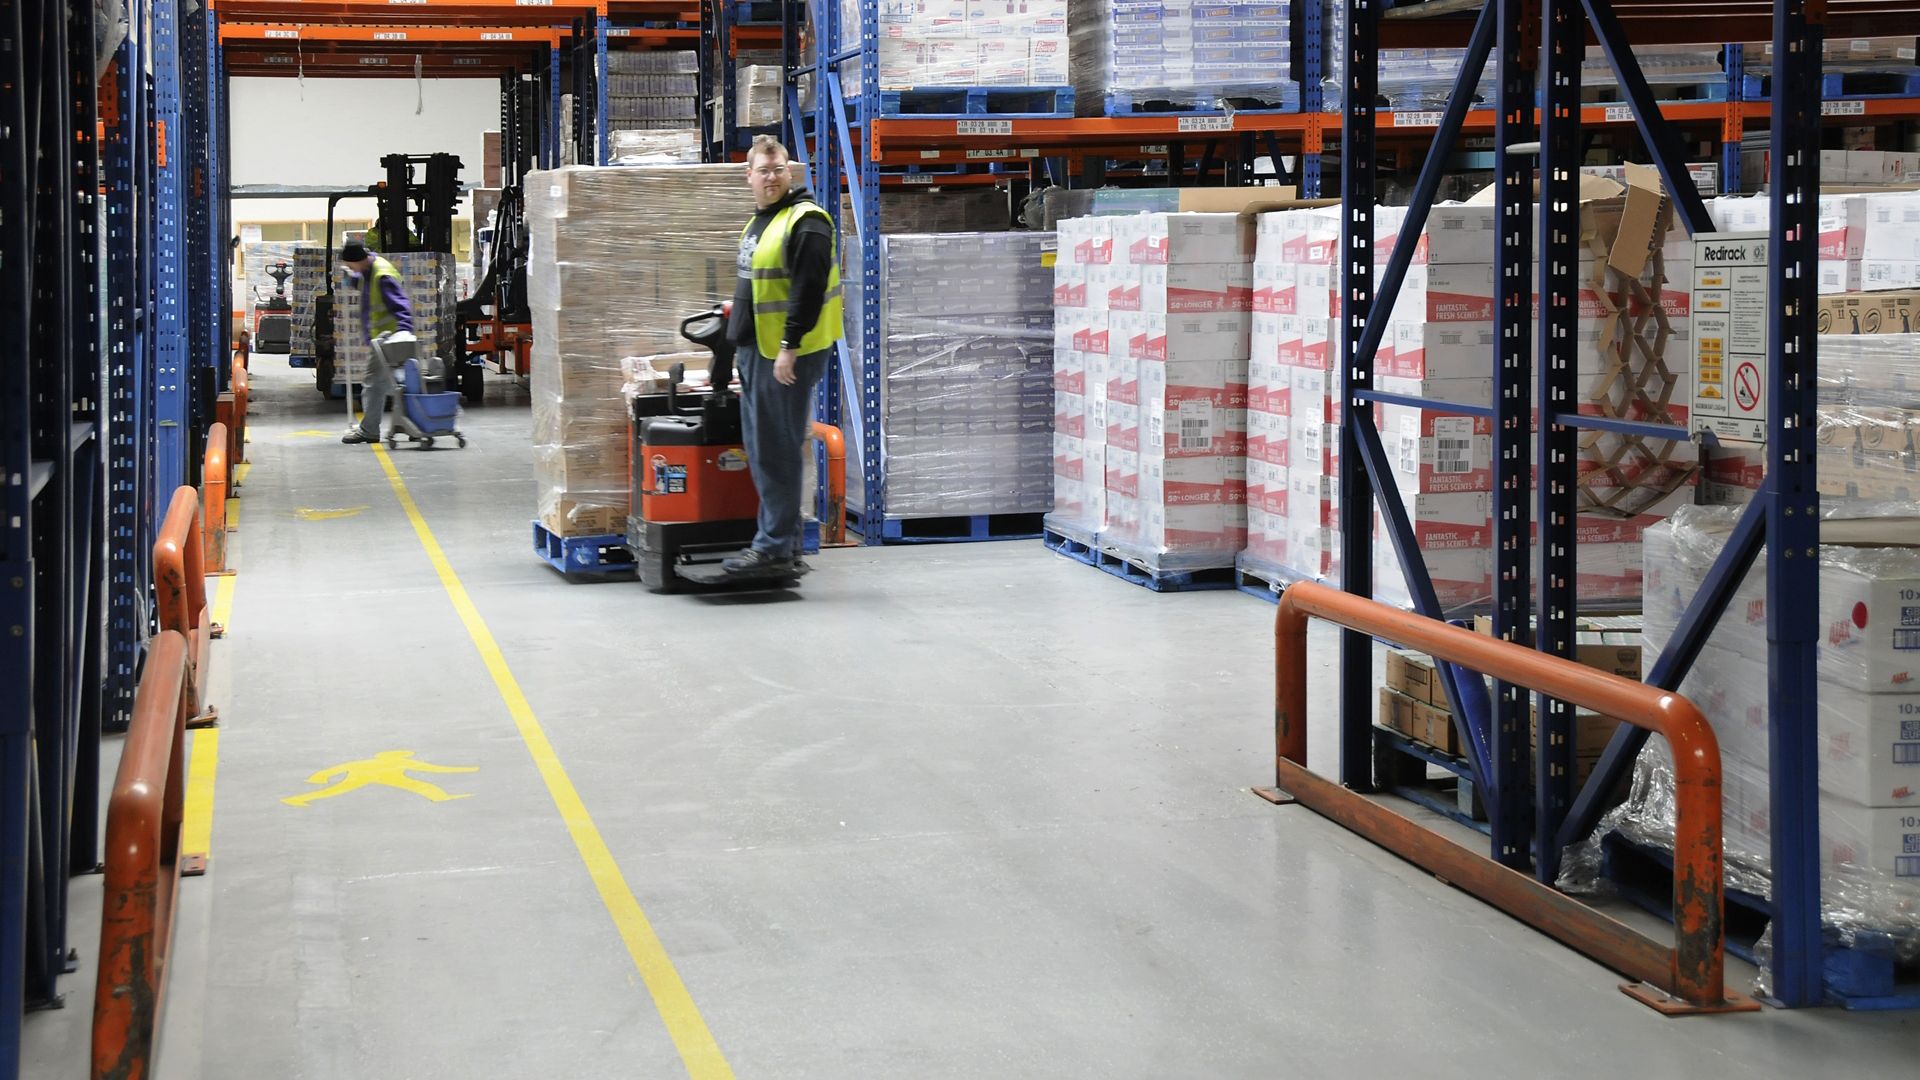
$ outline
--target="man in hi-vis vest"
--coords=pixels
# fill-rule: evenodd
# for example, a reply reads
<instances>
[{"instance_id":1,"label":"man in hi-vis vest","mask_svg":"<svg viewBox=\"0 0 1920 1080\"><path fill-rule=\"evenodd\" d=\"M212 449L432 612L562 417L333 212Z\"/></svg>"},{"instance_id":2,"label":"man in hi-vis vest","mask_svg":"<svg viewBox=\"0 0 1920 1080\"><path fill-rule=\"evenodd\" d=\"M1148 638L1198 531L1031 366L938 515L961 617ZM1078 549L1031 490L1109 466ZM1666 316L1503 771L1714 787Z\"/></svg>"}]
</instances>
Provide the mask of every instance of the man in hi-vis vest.
<instances>
[{"instance_id":1,"label":"man in hi-vis vest","mask_svg":"<svg viewBox=\"0 0 1920 1080\"><path fill-rule=\"evenodd\" d=\"M397 269L385 259L368 251L362 242L349 240L342 246L339 256L341 264L359 275L365 291L363 308L367 333L373 347L361 394L363 417L359 424L350 425L341 441L350 444L379 442L382 419L395 386L394 369L412 355L410 344L404 356L397 347L392 354L398 361L389 358L388 339L398 337L411 344L413 327L410 304Z\"/></svg>"},{"instance_id":2,"label":"man in hi-vis vest","mask_svg":"<svg viewBox=\"0 0 1920 1080\"><path fill-rule=\"evenodd\" d=\"M757 136L749 152L748 177L759 210L743 231L738 252L738 279L729 333L739 347L736 365L741 383L745 451L760 500L757 531L750 547L722 564L729 574L758 574L799 560L802 536L803 451L811 430L814 388L823 377L834 345L843 337L842 301L832 220L804 186L794 186L787 149L771 136Z\"/></svg>"}]
</instances>

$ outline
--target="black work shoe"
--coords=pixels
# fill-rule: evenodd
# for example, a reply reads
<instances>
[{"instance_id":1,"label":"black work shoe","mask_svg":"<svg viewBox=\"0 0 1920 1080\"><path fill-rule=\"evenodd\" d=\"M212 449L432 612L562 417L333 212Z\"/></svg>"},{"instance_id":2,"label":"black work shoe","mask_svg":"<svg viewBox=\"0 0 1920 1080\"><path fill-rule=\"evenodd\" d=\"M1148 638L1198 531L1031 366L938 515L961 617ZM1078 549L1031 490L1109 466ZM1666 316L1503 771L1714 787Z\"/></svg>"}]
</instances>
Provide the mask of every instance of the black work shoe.
<instances>
[{"instance_id":1,"label":"black work shoe","mask_svg":"<svg viewBox=\"0 0 1920 1080\"><path fill-rule=\"evenodd\" d=\"M788 561L774 558L756 549L747 548L723 561L722 568L725 573L732 575L760 574L784 568Z\"/></svg>"},{"instance_id":2,"label":"black work shoe","mask_svg":"<svg viewBox=\"0 0 1920 1080\"><path fill-rule=\"evenodd\" d=\"M370 437L357 428L351 428L342 437L341 442L348 445L371 443L378 440L374 437Z\"/></svg>"}]
</instances>

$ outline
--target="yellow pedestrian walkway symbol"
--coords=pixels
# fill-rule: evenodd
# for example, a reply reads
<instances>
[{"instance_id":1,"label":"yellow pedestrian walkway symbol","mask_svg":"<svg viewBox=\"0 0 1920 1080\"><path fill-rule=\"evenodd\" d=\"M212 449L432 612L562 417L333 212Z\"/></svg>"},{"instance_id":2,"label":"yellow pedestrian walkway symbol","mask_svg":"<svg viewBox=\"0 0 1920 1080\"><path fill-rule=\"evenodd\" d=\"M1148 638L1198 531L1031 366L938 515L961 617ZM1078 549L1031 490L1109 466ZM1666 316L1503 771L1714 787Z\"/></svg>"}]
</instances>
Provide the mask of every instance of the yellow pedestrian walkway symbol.
<instances>
[{"instance_id":1,"label":"yellow pedestrian walkway symbol","mask_svg":"<svg viewBox=\"0 0 1920 1080\"><path fill-rule=\"evenodd\" d=\"M284 798L283 802L295 806L306 806L316 801L348 793L370 785L381 785L416 794L435 803L469 797L471 793L451 795L436 785L407 775L411 772L442 773L470 773L478 771L476 767L466 767L437 765L414 759L412 750L392 750L379 753L372 758L348 762L317 772L307 779L308 784L332 784L322 789Z\"/></svg>"}]
</instances>

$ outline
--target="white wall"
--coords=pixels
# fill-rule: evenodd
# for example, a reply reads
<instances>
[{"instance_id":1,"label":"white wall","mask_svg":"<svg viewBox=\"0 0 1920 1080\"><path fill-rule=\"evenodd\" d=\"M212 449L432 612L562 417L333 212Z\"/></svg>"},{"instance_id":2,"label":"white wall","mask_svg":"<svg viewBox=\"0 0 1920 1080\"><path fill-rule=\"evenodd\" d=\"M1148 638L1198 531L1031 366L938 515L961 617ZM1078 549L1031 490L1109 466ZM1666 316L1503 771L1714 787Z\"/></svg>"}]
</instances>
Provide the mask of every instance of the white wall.
<instances>
[{"instance_id":1,"label":"white wall","mask_svg":"<svg viewBox=\"0 0 1920 1080\"><path fill-rule=\"evenodd\" d=\"M354 79L235 78L230 85L232 184L323 185L342 189L363 188L383 178L378 159L392 153L421 154L448 152L462 157L462 182L477 185L482 181L482 133L499 127L499 82L493 79L424 80L386 78ZM323 220L326 200L247 200L232 202L235 225L248 222ZM374 211L370 199L340 203L339 215L366 218Z\"/></svg>"}]
</instances>

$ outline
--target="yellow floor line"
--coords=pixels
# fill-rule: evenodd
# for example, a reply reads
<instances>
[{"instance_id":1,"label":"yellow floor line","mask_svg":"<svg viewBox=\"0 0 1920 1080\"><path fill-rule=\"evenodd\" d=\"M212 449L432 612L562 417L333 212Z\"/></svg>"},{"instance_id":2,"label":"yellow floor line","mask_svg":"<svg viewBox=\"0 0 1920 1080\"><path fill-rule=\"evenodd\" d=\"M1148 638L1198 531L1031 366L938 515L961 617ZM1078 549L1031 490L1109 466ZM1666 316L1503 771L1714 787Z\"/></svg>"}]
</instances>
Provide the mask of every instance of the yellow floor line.
<instances>
[{"instance_id":1,"label":"yellow floor line","mask_svg":"<svg viewBox=\"0 0 1920 1080\"><path fill-rule=\"evenodd\" d=\"M693 1080L729 1080L734 1076L712 1035L533 712L492 634L470 599L384 448L374 443L373 450L510 713L666 1027Z\"/></svg>"},{"instance_id":2,"label":"yellow floor line","mask_svg":"<svg viewBox=\"0 0 1920 1080\"><path fill-rule=\"evenodd\" d=\"M183 854L209 856L217 769L219 730L210 726L189 732L190 743L187 784L184 796L181 848ZM214 595L210 603L211 622L230 628L232 602L236 577L230 574L214 579Z\"/></svg>"}]
</instances>

